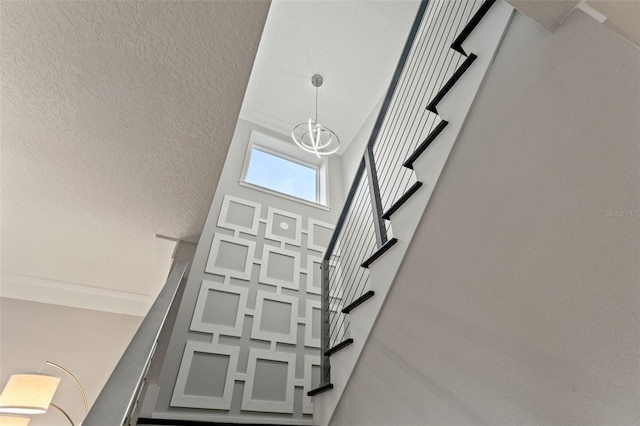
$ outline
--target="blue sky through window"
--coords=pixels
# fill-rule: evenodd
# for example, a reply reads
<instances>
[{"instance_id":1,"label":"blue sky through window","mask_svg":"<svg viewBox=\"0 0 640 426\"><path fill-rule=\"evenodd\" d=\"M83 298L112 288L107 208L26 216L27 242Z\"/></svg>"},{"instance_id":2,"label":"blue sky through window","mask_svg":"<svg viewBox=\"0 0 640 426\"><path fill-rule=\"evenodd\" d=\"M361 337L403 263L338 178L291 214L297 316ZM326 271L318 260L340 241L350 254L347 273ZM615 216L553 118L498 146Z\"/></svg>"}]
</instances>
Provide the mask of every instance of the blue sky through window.
<instances>
[{"instance_id":1,"label":"blue sky through window","mask_svg":"<svg viewBox=\"0 0 640 426\"><path fill-rule=\"evenodd\" d=\"M313 202L317 202L317 169L303 165L269 153L253 148L246 177L247 182L262 186L267 188Z\"/></svg>"}]
</instances>

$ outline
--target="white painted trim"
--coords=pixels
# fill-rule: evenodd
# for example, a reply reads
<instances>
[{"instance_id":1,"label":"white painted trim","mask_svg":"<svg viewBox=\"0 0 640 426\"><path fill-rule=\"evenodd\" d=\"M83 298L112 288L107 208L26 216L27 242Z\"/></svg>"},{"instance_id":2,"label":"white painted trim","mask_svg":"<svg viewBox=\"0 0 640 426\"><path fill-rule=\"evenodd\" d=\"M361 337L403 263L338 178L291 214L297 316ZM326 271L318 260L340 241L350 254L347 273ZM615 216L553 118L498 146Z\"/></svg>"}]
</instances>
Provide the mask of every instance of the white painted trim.
<instances>
[{"instance_id":1,"label":"white painted trim","mask_svg":"<svg viewBox=\"0 0 640 426\"><path fill-rule=\"evenodd\" d=\"M247 382L245 383L242 401L242 409L252 411L287 413L292 413L294 404L294 385L295 373L296 355L292 353L275 352L251 348L249 354L247 373ZM277 401L253 399L253 389L255 376L255 372L258 359L269 360L287 363L287 373L285 401Z\"/></svg>"},{"instance_id":2,"label":"white painted trim","mask_svg":"<svg viewBox=\"0 0 640 426\"><path fill-rule=\"evenodd\" d=\"M205 268L205 272L214 274L227 275L231 277L248 280L251 278L252 268L255 255L256 242L217 233L216 233L213 240L207 262ZM215 264L220 247L222 241L247 247L247 255L245 261L245 267L243 271L234 270L220 267Z\"/></svg>"},{"instance_id":3,"label":"white painted trim","mask_svg":"<svg viewBox=\"0 0 640 426\"><path fill-rule=\"evenodd\" d=\"M307 228L308 238L307 245L308 249L324 253L327 247L315 243L315 234L314 229L316 226L327 229L333 233L335 226L331 224L310 218L308 220L308 230ZM339 257L339 250L340 249L336 248L334 255Z\"/></svg>"},{"instance_id":4,"label":"white painted trim","mask_svg":"<svg viewBox=\"0 0 640 426\"><path fill-rule=\"evenodd\" d=\"M324 205L316 203L296 197L277 191L241 180L239 180L238 184L245 187L258 191L289 200L295 202L316 208L326 211L330 211L331 209L329 205Z\"/></svg>"},{"instance_id":5,"label":"white painted trim","mask_svg":"<svg viewBox=\"0 0 640 426\"><path fill-rule=\"evenodd\" d=\"M302 215L292 213L276 208L268 207L267 220L265 232L265 238L276 241L280 241L299 247L301 246L301 239ZM274 217L276 215L283 216L295 220L294 238L288 238L288 237L276 234L272 231L280 224L276 224Z\"/></svg>"},{"instance_id":6,"label":"white painted trim","mask_svg":"<svg viewBox=\"0 0 640 426\"><path fill-rule=\"evenodd\" d=\"M306 303L304 335L304 345L307 347L316 348L320 348L321 344L320 337L316 338L313 337L313 310L315 309L321 311L321 302L314 300L307 300ZM319 322L318 327L322 326Z\"/></svg>"},{"instance_id":7,"label":"white painted trim","mask_svg":"<svg viewBox=\"0 0 640 426\"><path fill-rule=\"evenodd\" d=\"M315 387L312 381L312 372L313 366L321 366L320 356L314 355L304 355L304 376L303 399L303 414L313 414L313 403L312 398L307 395L307 392L311 391Z\"/></svg>"},{"instance_id":8,"label":"white painted trim","mask_svg":"<svg viewBox=\"0 0 640 426\"><path fill-rule=\"evenodd\" d=\"M223 228L250 234L254 236L258 234L259 224L262 205L258 203L229 195L225 195L221 208L217 224L217 226ZM238 204L246 206L254 209L254 214L252 220L252 226L249 228L230 222L227 220L229 213L229 207L232 202Z\"/></svg>"},{"instance_id":9,"label":"white painted trim","mask_svg":"<svg viewBox=\"0 0 640 426\"><path fill-rule=\"evenodd\" d=\"M583 0L578 4L577 8L584 12L585 13L590 16L598 22L602 24L603 23L609 18L589 5Z\"/></svg>"},{"instance_id":10,"label":"white painted trim","mask_svg":"<svg viewBox=\"0 0 640 426\"><path fill-rule=\"evenodd\" d=\"M244 386L244 392L242 396L242 409L252 411L262 411L268 413L293 413L293 397L295 373L296 369L296 355L282 352L274 352L251 348L249 351L249 360L247 366L247 380ZM259 359L282 362L287 362L287 387L284 401L268 401L257 399L253 399L253 387L256 374L256 366Z\"/></svg>"},{"instance_id":11,"label":"white painted trim","mask_svg":"<svg viewBox=\"0 0 640 426\"><path fill-rule=\"evenodd\" d=\"M307 278L306 285L306 292L310 294L321 295L321 288L322 284L321 280L321 276L322 258L318 256L314 256L308 253L307 258L307 263L306 274ZM315 276L320 276L320 286L314 286ZM319 264L319 266L317 269L314 265Z\"/></svg>"},{"instance_id":12,"label":"white painted trim","mask_svg":"<svg viewBox=\"0 0 640 426\"><path fill-rule=\"evenodd\" d=\"M299 298L259 290L257 291L255 312L256 314L253 319L251 335L251 339L263 340L271 342L277 342L291 344L297 344L298 304ZM286 334L262 330L261 327L264 299L276 302L287 304L291 306L291 314L289 320L289 332Z\"/></svg>"},{"instance_id":13,"label":"white painted trim","mask_svg":"<svg viewBox=\"0 0 640 426\"><path fill-rule=\"evenodd\" d=\"M209 409L222 409L226 410L230 409L233 390L239 354L239 347L229 346L201 342L187 341L179 371L171 400L171 406L176 407L204 408ZM191 395L186 394L186 386L193 358L195 352L223 355L229 356L226 379L222 397L218 397Z\"/></svg>"},{"instance_id":14,"label":"white painted trim","mask_svg":"<svg viewBox=\"0 0 640 426\"><path fill-rule=\"evenodd\" d=\"M196 412L182 412L178 415L174 413L167 413L157 412L152 415L152 419L161 419L172 420L178 422L182 420L188 420L206 422L218 421L225 423L236 423L240 425L247 422L247 417L223 415L217 415L207 411L203 414ZM252 420L261 424L279 426L285 425L292 426L317 426L317 423L312 419L307 420L301 419L278 418L268 417L263 417L259 416L252 417Z\"/></svg>"},{"instance_id":15,"label":"white painted trim","mask_svg":"<svg viewBox=\"0 0 640 426\"><path fill-rule=\"evenodd\" d=\"M190 330L215 334L221 334L229 336L241 336L243 327L248 295L248 289L242 287L219 283L203 279L195 307ZM216 324L203 321L205 307L210 291L239 295L234 326L230 326L222 324Z\"/></svg>"},{"instance_id":16,"label":"white painted trim","mask_svg":"<svg viewBox=\"0 0 640 426\"><path fill-rule=\"evenodd\" d=\"M120 314L131 315L142 317L146 315L154 300L151 295L140 294L99 288L73 283L2 271L1 276L0 297L86 309Z\"/></svg>"},{"instance_id":17,"label":"white painted trim","mask_svg":"<svg viewBox=\"0 0 640 426\"><path fill-rule=\"evenodd\" d=\"M251 160L252 153L254 148L263 152L300 165L316 170L316 200L310 202L322 205L328 205L329 196L328 181L328 158L324 157L320 158L299 148L290 141L286 141L277 137L271 136L256 130L252 129L250 134L242 170L240 178L240 182L250 183L246 179ZM262 186L257 183L253 185L261 188L270 189ZM303 200L295 196L291 196L293 200ZM273 190L277 194L281 192Z\"/></svg>"},{"instance_id":18,"label":"white painted trim","mask_svg":"<svg viewBox=\"0 0 640 426\"><path fill-rule=\"evenodd\" d=\"M276 286L280 289L282 287L298 291L300 291L300 276L301 270L300 263L301 253L271 246L263 245L262 260L259 276L259 283L268 284ZM292 281L288 281L274 277L268 276L269 264L269 257L271 253L282 255L283 256L293 258L293 269L292 273L293 279Z\"/></svg>"}]
</instances>

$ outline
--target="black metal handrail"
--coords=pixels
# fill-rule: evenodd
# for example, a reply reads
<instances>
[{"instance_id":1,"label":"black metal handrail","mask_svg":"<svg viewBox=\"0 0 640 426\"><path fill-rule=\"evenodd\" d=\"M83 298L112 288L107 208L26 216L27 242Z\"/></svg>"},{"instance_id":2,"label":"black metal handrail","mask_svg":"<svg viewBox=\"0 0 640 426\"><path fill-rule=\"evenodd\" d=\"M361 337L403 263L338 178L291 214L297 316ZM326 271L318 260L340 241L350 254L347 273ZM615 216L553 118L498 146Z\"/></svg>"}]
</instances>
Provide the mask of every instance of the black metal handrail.
<instances>
[{"instance_id":1,"label":"black metal handrail","mask_svg":"<svg viewBox=\"0 0 640 426\"><path fill-rule=\"evenodd\" d=\"M322 368L320 388L330 388L330 354L351 343L348 312L375 294L369 287L368 265L396 242L387 220L400 204L421 187L411 169L416 158L448 124L426 108L433 99L442 96L441 89L450 82L467 54L455 43L456 51L450 47L462 29L479 9L486 11L492 0L437 0L422 0L364 152L331 239L322 259L322 330L321 334Z\"/></svg>"}]
</instances>

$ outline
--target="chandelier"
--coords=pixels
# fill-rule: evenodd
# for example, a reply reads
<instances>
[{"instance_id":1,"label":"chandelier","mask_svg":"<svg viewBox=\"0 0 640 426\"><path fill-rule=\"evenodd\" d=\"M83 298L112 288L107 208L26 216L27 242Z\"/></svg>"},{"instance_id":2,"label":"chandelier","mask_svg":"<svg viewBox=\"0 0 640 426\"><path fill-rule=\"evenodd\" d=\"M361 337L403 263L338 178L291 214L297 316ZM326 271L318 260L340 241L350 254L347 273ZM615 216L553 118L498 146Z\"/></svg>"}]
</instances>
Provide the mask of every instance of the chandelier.
<instances>
[{"instance_id":1,"label":"chandelier","mask_svg":"<svg viewBox=\"0 0 640 426\"><path fill-rule=\"evenodd\" d=\"M322 156L330 155L338 151L340 144L338 136L330 129L318 123L318 89L323 83L323 76L316 74L311 77L311 83L316 89L315 119L311 118L305 123L301 123L294 127L292 133L292 137L294 141L301 149L314 154L319 158Z\"/></svg>"}]
</instances>

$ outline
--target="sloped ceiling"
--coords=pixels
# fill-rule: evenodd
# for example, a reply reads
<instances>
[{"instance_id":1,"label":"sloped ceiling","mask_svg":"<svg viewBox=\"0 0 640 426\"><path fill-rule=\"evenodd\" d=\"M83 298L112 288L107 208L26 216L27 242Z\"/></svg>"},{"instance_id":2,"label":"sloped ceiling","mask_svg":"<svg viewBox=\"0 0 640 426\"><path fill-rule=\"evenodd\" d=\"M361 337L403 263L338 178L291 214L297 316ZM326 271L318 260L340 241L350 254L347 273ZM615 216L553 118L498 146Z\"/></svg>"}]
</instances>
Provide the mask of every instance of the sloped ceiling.
<instances>
[{"instance_id":1,"label":"sloped ceiling","mask_svg":"<svg viewBox=\"0 0 640 426\"><path fill-rule=\"evenodd\" d=\"M324 84L318 89L318 118L321 123L336 132L342 142L343 150L349 144L375 106L385 95L419 5L419 0L315 1L273 1L241 113L243 118L288 135L296 124L306 121L315 114L315 89L311 83L311 76L319 72L324 78Z\"/></svg>"},{"instance_id":2,"label":"sloped ceiling","mask_svg":"<svg viewBox=\"0 0 640 426\"><path fill-rule=\"evenodd\" d=\"M98 289L142 295L151 293L154 246L166 255L167 249L154 238L157 233L174 238L194 239L202 228L235 126L270 2L245 1L1 2L1 20L2 261L3 295L8 287L37 282L45 286L80 286L88 291Z\"/></svg>"}]
</instances>

